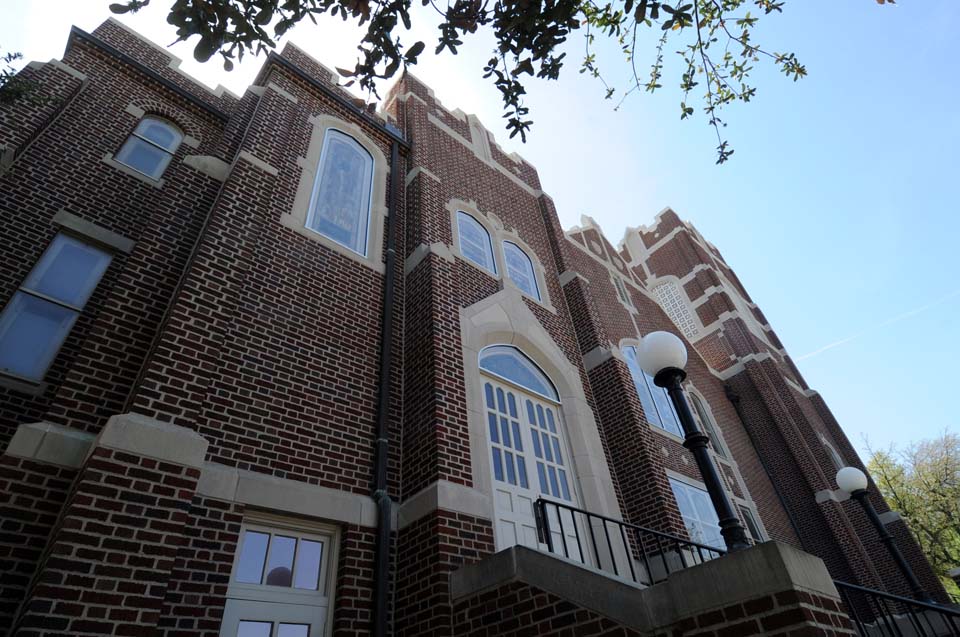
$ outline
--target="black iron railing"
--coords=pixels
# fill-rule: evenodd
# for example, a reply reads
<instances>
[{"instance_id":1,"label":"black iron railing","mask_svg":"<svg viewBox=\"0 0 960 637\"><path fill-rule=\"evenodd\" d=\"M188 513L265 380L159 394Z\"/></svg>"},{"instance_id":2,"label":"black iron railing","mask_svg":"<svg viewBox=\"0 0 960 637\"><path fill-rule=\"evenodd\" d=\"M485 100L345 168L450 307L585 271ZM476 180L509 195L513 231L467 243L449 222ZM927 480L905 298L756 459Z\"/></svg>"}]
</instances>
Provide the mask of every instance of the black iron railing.
<instances>
[{"instance_id":1,"label":"black iron railing","mask_svg":"<svg viewBox=\"0 0 960 637\"><path fill-rule=\"evenodd\" d=\"M539 540L553 553L578 561L644 585L650 585L663 581L672 573L723 555L725 550L597 514L565 504L541 498L534 505Z\"/></svg>"},{"instance_id":2,"label":"black iron railing","mask_svg":"<svg viewBox=\"0 0 960 637\"><path fill-rule=\"evenodd\" d=\"M960 610L947 606L927 603L835 580L836 586L845 605L845 609L861 637L927 637L960 636Z\"/></svg>"}]
</instances>

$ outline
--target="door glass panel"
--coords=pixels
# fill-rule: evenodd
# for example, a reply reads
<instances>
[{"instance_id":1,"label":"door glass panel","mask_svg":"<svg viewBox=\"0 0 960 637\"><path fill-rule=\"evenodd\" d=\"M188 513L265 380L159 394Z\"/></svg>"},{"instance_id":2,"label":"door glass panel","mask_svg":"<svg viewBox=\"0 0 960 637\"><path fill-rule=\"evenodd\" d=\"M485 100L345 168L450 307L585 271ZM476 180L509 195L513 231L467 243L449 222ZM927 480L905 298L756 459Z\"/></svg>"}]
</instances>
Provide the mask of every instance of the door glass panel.
<instances>
[{"instance_id":1,"label":"door glass panel","mask_svg":"<svg viewBox=\"0 0 960 637\"><path fill-rule=\"evenodd\" d=\"M292 582L292 571L296 538L276 535L271 543L269 559L264 583L268 585L290 587Z\"/></svg>"},{"instance_id":2,"label":"door glass panel","mask_svg":"<svg viewBox=\"0 0 960 637\"><path fill-rule=\"evenodd\" d=\"M241 620L238 625L237 637L271 637L272 622L265 622Z\"/></svg>"},{"instance_id":3,"label":"door glass panel","mask_svg":"<svg viewBox=\"0 0 960 637\"><path fill-rule=\"evenodd\" d=\"M241 553L237 565L236 581L240 582L257 584L261 583L264 565L270 534L249 531L245 531Z\"/></svg>"},{"instance_id":4,"label":"door glass panel","mask_svg":"<svg viewBox=\"0 0 960 637\"><path fill-rule=\"evenodd\" d=\"M281 623L278 628L277 637L309 637L309 626L302 624L287 624Z\"/></svg>"},{"instance_id":5,"label":"door glass panel","mask_svg":"<svg viewBox=\"0 0 960 637\"><path fill-rule=\"evenodd\" d=\"M318 590L320 569L323 549L323 543L314 541L301 539L297 551L294 587L299 589Z\"/></svg>"}]
</instances>

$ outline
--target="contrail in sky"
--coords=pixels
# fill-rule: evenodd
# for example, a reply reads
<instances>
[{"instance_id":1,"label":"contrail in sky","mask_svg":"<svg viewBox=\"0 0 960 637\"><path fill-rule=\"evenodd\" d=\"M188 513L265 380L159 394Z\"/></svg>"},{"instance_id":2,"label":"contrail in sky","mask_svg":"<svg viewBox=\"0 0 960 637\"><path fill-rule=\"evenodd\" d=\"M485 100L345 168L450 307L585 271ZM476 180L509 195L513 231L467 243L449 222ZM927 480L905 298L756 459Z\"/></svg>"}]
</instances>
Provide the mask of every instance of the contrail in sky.
<instances>
[{"instance_id":1,"label":"contrail in sky","mask_svg":"<svg viewBox=\"0 0 960 637\"><path fill-rule=\"evenodd\" d=\"M903 320L921 313L955 297L960 296L960 288L929 303L892 317L843 339L836 341L799 357L794 360L799 361L807 359L856 339L869 332Z\"/></svg>"}]
</instances>

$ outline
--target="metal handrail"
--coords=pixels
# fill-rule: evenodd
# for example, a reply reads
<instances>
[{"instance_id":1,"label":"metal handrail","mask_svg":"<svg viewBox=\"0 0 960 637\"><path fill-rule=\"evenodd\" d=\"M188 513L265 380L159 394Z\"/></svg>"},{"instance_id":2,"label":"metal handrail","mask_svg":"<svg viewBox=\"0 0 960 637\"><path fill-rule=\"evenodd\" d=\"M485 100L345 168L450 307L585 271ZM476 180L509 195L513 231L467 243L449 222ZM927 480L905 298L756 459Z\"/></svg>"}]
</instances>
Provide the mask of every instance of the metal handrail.
<instances>
[{"instance_id":1,"label":"metal handrail","mask_svg":"<svg viewBox=\"0 0 960 637\"><path fill-rule=\"evenodd\" d=\"M664 580L673 572L722 556L727 551L715 547L585 510L581 508L541 497L534 504L538 536L551 552L585 563L593 562L600 570L608 570L621 577L622 563L626 562L631 580L644 585L651 585ZM557 529L551 529L550 507L556 512ZM568 514L568 524L572 524L572 529L564 528L564 511ZM554 532L559 532L560 542L554 540ZM581 531L585 532L586 538L581 538ZM602 538L598 544L598 534Z\"/></svg>"},{"instance_id":2,"label":"metal handrail","mask_svg":"<svg viewBox=\"0 0 960 637\"><path fill-rule=\"evenodd\" d=\"M834 580L835 584L848 613L861 637L925 637L960 636L960 610L946 606L921 601L845 582Z\"/></svg>"}]
</instances>

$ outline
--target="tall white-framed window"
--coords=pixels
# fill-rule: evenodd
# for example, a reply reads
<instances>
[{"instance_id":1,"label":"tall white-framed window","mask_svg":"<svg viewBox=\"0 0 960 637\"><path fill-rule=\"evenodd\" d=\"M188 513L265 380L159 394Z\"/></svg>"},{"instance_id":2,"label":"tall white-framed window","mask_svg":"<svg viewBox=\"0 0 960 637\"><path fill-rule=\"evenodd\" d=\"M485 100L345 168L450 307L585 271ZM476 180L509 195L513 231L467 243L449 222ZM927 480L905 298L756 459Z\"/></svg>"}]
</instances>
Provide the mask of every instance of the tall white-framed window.
<instances>
[{"instance_id":1,"label":"tall white-framed window","mask_svg":"<svg viewBox=\"0 0 960 637\"><path fill-rule=\"evenodd\" d=\"M321 637L330 634L329 609L333 594L337 546L335 528L315 525L305 529L293 521L253 518L243 524L228 588L220 637Z\"/></svg>"},{"instance_id":2,"label":"tall white-framed window","mask_svg":"<svg viewBox=\"0 0 960 637\"><path fill-rule=\"evenodd\" d=\"M498 274L490 235L484 226L471 215L462 211L457 211L457 221L460 253L470 261L494 274Z\"/></svg>"},{"instance_id":3,"label":"tall white-framed window","mask_svg":"<svg viewBox=\"0 0 960 637\"><path fill-rule=\"evenodd\" d=\"M655 385L653 378L640 368L636 347L628 344L623 349L636 391L648 421L654 425L677 436L682 436L682 432L676 412L666 390Z\"/></svg>"},{"instance_id":4,"label":"tall white-framed window","mask_svg":"<svg viewBox=\"0 0 960 637\"><path fill-rule=\"evenodd\" d=\"M183 133L173 124L163 119L153 116L145 116L138 124L134 130L127 138L115 157L115 160L152 179L159 180L168 166L183 139Z\"/></svg>"},{"instance_id":5,"label":"tall white-framed window","mask_svg":"<svg viewBox=\"0 0 960 637\"><path fill-rule=\"evenodd\" d=\"M41 381L111 261L111 253L62 233L56 236L0 314L0 372L35 382Z\"/></svg>"},{"instance_id":6,"label":"tall white-framed window","mask_svg":"<svg viewBox=\"0 0 960 637\"><path fill-rule=\"evenodd\" d=\"M355 138L331 127L325 133L319 162L308 209L306 227L363 256L367 256L374 169L374 158Z\"/></svg>"},{"instance_id":7,"label":"tall white-framed window","mask_svg":"<svg viewBox=\"0 0 960 637\"><path fill-rule=\"evenodd\" d=\"M838 471L846 466L846 464L838 452L822 433L819 437L833 464L836 471Z\"/></svg>"},{"instance_id":8,"label":"tall white-framed window","mask_svg":"<svg viewBox=\"0 0 960 637\"><path fill-rule=\"evenodd\" d=\"M698 543L722 549L726 546L720 531L719 521L707 491L671 477L669 481L686 528L691 540Z\"/></svg>"},{"instance_id":9,"label":"tall white-framed window","mask_svg":"<svg viewBox=\"0 0 960 637\"><path fill-rule=\"evenodd\" d=\"M520 290L539 301L541 298L537 283L534 267L531 259L519 246L510 241L502 241L507 276L515 283Z\"/></svg>"},{"instance_id":10,"label":"tall white-framed window","mask_svg":"<svg viewBox=\"0 0 960 637\"><path fill-rule=\"evenodd\" d=\"M701 426L702 431L707 435L715 452L722 457L728 457L727 452L715 423L700 397L694 393L688 392L687 394L694 408L693 411Z\"/></svg>"},{"instance_id":11,"label":"tall white-framed window","mask_svg":"<svg viewBox=\"0 0 960 637\"><path fill-rule=\"evenodd\" d=\"M747 530L754 543L760 543L766 541L753 510L748 506L741 504L737 504L738 508Z\"/></svg>"},{"instance_id":12,"label":"tall white-framed window","mask_svg":"<svg viewBox=\"0 0 960 637\"><path fill-rule=\"evenodd\" d=\"M619 298L623 304L629 308L633 308L635 307L624 283L618 275L611 274L611 277Z\"/></svg>"}]
</instances>

